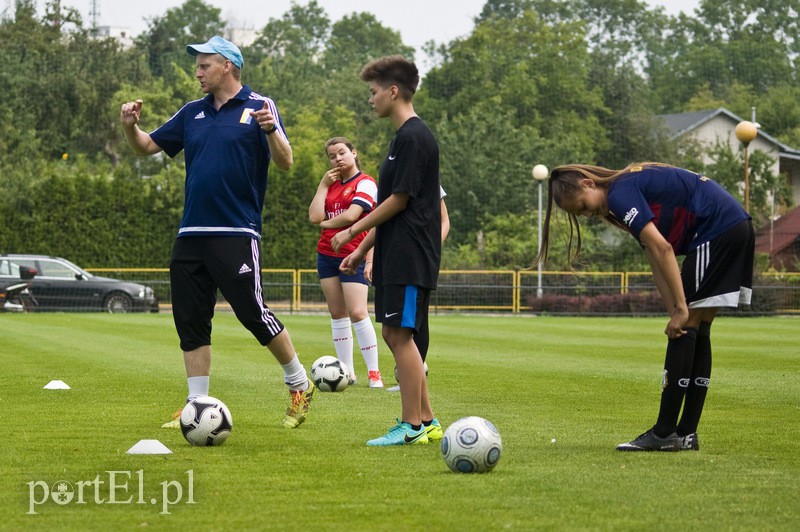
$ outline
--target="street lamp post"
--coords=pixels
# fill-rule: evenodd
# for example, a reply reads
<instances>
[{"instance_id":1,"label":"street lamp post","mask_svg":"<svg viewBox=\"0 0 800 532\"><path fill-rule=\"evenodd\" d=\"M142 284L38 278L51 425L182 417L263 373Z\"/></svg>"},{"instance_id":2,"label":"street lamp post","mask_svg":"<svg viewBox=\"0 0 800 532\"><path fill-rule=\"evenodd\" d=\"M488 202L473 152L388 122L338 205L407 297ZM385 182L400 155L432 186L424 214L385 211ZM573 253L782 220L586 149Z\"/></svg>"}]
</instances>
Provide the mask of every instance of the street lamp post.
<instances>
[{"instance_id":1,"label":"street lamp post","mask_svg":"<svg viewBox=\"0 0 800 532\"><path fill-rule=\"evenodd\" d=\"M748 149L749 143L753 141L757 135L757 127L753 122L747 121L742 121L737 124L734 131L738 140L743 144L744 150L744 169L745 190L744 194L745 210L749 212L749 158Z\"/></svg>"},{"instance_id":2,"label":"street lamp post","mask_svg":"<svg viewBox=\"0 0 800 532\"><path fill-rule=\"evenodd\" d=\"M548 178L549 172L546 166L541 164L536 164L532 170L532 176L538 185L538 254L541 255L542 243L541 245L542 235L542 189L543 181ZM537 298L541 298L543 293L542 288L542 263L540 260L538 263Z\"/></svg>"}]
</instances>

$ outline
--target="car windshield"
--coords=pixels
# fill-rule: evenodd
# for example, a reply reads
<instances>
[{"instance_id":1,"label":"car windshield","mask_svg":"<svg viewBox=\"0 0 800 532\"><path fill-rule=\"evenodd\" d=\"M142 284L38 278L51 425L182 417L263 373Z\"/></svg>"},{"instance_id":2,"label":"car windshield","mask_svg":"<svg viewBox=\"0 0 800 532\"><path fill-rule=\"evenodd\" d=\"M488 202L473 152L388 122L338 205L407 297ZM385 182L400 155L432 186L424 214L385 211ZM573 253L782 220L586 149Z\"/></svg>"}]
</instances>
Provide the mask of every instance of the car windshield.
<instances>
[{"instance_id":1,"label":"car windshield","mask_svg":"<svg viewBox=\"0 0 800 532\"><path fill-rule=\"evenodd\" d=\"M79 273L88 278L94 277L93 275L70 261L66 259L61 258L57 262L61 267L65 264L75 272Z\"/></svg>"}]
</instances>

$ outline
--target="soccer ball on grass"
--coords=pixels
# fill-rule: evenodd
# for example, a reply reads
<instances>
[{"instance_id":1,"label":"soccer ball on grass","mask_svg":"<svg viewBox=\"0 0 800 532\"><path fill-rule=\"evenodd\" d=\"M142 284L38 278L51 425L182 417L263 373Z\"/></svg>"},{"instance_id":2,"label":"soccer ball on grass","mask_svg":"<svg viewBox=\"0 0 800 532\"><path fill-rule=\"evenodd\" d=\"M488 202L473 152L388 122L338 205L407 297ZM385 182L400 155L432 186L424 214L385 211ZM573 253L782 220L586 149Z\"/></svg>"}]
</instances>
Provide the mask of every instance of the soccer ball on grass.
<instances>
[{"instance_id":1,"label":"soccer ball on grass","mask_svg":"<svg viewBox=\"0 0 800 532\"><path fill-rule=\"evenodd\" d=\"M311 370L311 377L314 383L321 391L330 392L335 392L344 390L349 385L349 370L345 364L334 356L327 355L319 358L313 363Z\"/></svg>"},{"instance_id":2,"label":"soccer ball on grass","mask_svg":"<svg viewBox=\"0 0 800 532\"><path fill-rule=\"evenodd\" d=\"M444 459L450 469L455 472L468 473L482 473L490 471L497 465L502 453L502 443L500 435L496 427L489 420L474 416L459 419L450 425L445 432L441 444L441 451Z\"/></svg>"},{"instance_id":3,"label":"soccer ball on grass","mask_svg":"<svg viewBox=\"0 0 800 532\"><path fill-rule=\"evenodd\" d=\"M195 446L217 446L225 442L229 436L232 428L232 419L230 411L222 401L213 397L205 396L194 399L187 403L182 410L180 418L181 431L188 442Z\"/></svg>"}]
</instances>

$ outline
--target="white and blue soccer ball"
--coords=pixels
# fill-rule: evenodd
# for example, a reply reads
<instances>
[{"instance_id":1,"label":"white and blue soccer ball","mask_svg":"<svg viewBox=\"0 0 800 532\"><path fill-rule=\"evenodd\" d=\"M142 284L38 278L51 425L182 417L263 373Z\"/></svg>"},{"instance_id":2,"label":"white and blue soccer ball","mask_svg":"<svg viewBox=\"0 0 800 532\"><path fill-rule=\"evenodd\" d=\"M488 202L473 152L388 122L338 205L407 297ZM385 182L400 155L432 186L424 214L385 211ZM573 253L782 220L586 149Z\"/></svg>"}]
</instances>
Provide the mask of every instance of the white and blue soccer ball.
<instances>
[{"instance_id":1,"label":"white and blue soccer ball","mask_svg":"<svg viewBox=\"0 0 800 532\"><path fill-rule=\"evenodd\" d=\"M466 473L482 473L490 471L497 465L502 453L502 441L498 430L491 422L483 418L475 416L458 419L448 427L441 442L441 450L443 458L450 469L455 472Z\"/></svg>"},{"instance_id":2,"label":"white and blue soccer ball","mask_svg":"<svg viewBox=\"0 0 800 532\"><path fill-rule=\"evenodd\" d=\"M319 358L313 363L311 370L311 379L320 391L331 392L336 392L344 390L349 385L349 370L344 363L334 356L327 355Z\"/></svg>"},{"instance_id":3,"label":"white and blue soccer ball","mask_svg":"<svg viewBox=\"0 0 800 532\"><path fill-rule=\"evenodd\" d=\"M204 396L195 399L187 403L182 410L180 418L180 425L183 435L188 442L195 446L215 446L223 444L230 435L232 427L232 416L227 406L221 400L208 396Z\"/></svg>"}]
</instances>

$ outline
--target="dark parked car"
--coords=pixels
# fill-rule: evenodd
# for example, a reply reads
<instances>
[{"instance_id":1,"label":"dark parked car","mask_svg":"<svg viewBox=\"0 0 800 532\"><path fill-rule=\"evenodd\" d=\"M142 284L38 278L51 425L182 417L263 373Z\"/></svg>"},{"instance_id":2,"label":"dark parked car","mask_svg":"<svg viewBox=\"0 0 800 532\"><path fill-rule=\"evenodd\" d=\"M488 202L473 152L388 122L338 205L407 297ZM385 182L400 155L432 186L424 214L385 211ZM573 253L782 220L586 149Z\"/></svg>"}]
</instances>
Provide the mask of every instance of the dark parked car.
<instances>
[{"instance_id":1,"label":"dark parked car","mask_svg":"<svg viewBox=\"0 0 800 532\"><path fill-rule=\"evenodd\" d=\"M0 256L0 286L5 286L20 280L20 267L32 268L36 271L35 276L30 281L30 289L37 303L36 310L57 311L66 311L143 312L158 312L158 302L151 287L133 282L124 281L92 275L64 258L41 255L8 254Z\"/></svg>"}]
</instances>

